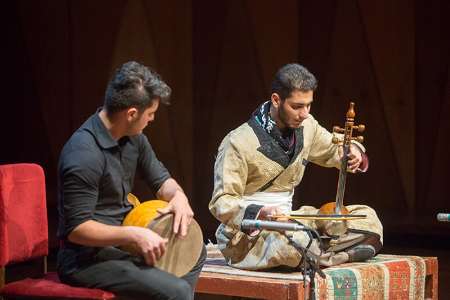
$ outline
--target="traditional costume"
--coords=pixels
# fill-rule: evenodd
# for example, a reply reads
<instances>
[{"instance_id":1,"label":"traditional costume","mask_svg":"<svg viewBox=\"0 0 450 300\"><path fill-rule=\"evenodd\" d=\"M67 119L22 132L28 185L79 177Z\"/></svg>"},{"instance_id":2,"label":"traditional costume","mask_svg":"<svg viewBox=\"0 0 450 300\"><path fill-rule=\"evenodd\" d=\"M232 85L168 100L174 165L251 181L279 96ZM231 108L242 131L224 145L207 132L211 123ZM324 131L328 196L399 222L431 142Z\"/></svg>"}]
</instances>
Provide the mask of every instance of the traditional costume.
<instances>
[{"instance_id":1,"label":"traditional costume","mask_svg":"<svg viewBox=\"0 0 450 300\"><path fill-rule=\"evenodd\" d=\"M228 134L223 140L219 148L214 169L214 191L209 206L210 211L221 223L216 232L217 243L229 265L239 268L255 270L281 266L297 267L301 263L302 256L292 244L292 241L310 250L317 257L322 265L334 265L348 261L350 257L339 252L366 241L368 237L374 238L382 244L382 225L373 209L364 205L352 205L347 207L351 214L367 214L367 219L348 221L348 233L332 241L331 245L320 247L317 239L313 239L304 231L291 232L287 234L275 231L263 230L257 233L241 231L240 225L243 219L256 219L261 207L271 205L280 207L283 212L289 214L292 209L292 198L294 189L301 181L307 164L311 162L322 166L339 168L340 162L337 145L332 143L332 134L325 129L310 115L299 128L290 130L283 134L270 117L270 101L262 104L253 114L250 120ZM303 206L297 212L315 214L319 210L310 206ZM316 228L314 221L304 221L305 225ZM364 152L364 147L358 143L359 148Z\"/></svg>"}]
</instances>

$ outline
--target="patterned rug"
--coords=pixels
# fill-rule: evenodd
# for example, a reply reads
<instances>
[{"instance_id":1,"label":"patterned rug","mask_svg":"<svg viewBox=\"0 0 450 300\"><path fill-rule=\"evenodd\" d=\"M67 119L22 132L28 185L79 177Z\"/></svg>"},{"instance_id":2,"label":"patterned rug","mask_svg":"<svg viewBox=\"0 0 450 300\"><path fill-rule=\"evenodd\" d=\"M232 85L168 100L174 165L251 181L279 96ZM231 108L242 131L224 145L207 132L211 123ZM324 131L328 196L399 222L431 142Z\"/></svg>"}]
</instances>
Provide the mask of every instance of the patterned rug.
<instances>
[{"instance_id":1,"label":"patterned rug","mask_svg":"<svg viewBox=\"0 0 450 300\"><path fill-rule=\"evenodd\" d=\"M323 269L327 279L323 279L317 275L315 279L316 283L316 298L326 300L334 300L393 299L424 299L426 268L424 259L416 256L404 256L383 254L363 263L350 263L341 265L337 267L331 267ZM275 271L271 272L251 271L241 270L227 266L223 257L214 249L208 247L208 257L205 265L202 271L207 272L230 274L242 276L262 277L269 278L293 280L303 280L302 274L298 272Z\"/></svg>"}]
</instances>

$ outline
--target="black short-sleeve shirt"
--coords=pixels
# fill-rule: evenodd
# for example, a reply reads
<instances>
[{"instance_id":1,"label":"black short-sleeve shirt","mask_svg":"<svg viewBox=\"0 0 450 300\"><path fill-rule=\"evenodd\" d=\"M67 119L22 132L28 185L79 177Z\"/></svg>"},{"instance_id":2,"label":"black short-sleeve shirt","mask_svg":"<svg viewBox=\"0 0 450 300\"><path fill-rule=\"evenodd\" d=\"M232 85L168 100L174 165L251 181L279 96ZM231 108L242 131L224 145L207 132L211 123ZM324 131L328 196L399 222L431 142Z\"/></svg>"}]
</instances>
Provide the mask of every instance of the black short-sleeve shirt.
<instances>
[{"instance_id":1,"label":"black short-sleeve shirt","mask_svg":"<svg viewBox=\"0 0 450 300\"><path fill-rule=\"evenodd\" d=\"M93 255L97 249L73 244L67 241L67 237L74 228L88 220L93 220L110 225L120 225L128 212L132 209L132 205L127 201L127 196L132 190L135 174L139 172L148 185L155 191L159 189L163 182L171 177L169 172L157 158L146 136L142 134L122 138L118 141L114 140L96 112L89 118L72 136L64 146L60 156L58 171L59 175L58 198L59 222L57 235L62 242L62 246L58 254L58 269L60 273L66 274L75 271Z\"/></svg>"}]
</instances>

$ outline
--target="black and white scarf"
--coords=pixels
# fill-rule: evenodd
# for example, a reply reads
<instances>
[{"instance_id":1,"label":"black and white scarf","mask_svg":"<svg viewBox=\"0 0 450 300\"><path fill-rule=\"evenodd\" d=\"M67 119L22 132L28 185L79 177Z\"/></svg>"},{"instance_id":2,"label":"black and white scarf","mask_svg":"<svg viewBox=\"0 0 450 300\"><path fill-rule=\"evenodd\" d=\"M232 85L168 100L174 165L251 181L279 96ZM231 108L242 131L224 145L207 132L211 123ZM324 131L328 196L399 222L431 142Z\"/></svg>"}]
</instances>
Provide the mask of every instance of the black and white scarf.
<instances>
[{"instance_id":1,"label":"black and white scarf","mask_svg":"<svg viewBox=\"0 0 450 300\"><path fill-rule=\"evenodd\" d=\"M252 114L257 122L281 147L286 153L290 158L294 154L295 144L295 133L293 129L289 128L282 132L280 131L275 122L270 115L270 108L271 102L267 101L258 107L258 109Z\"/></svg>"}]
</instances>

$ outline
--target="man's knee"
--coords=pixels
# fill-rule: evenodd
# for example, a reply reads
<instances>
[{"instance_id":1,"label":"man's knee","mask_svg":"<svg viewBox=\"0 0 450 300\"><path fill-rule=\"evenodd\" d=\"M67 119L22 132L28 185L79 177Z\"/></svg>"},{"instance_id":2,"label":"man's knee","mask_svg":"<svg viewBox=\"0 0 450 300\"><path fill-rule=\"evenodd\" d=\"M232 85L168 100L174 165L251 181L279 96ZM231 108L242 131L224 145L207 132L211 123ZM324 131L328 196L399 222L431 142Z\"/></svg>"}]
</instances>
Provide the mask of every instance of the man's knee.
<instances>
[{"instance_id":1,"label":"man's knee","mask_svg":"<svg viewBox=\"0 0 450 300\"><path fill-rule=\"evenodd\" d=\"M140 299L145 300L149 299L174 300L189 300L193 299L192 295L193 295L192 289L188 282L182 279L175 280L171 280L170 282L162 282L156 288L154 284L141 282L135 284L134 288L124 293L121 291L124 296L128 296L130 298L123 298L126 299L134 299L132 300Z\"/></svg>"},{"instance_id":2,"label":"man's knee","mask_svg":"<svg viewBox=\"0 0 450 300\"><path fill-rule=\"evenodd\" d=\"M188 300L192 299L193 292L191 287L188 282L182 279L180 279L173 283L173 285L169 294L168 293L169 298L168 299L184 300Z\"/></svg>"}]
</instances>

